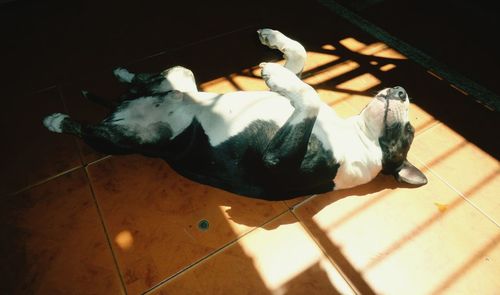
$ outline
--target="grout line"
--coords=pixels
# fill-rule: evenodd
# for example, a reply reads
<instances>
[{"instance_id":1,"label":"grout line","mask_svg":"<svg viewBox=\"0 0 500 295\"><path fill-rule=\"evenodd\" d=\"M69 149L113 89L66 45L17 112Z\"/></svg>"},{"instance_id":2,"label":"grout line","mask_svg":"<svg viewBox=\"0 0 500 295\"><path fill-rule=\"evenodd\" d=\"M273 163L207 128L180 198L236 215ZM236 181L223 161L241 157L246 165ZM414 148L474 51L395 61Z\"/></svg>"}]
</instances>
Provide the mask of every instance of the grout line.
<instances>
[{"instance_id":1,"label":"grout line","mask_svg":"<svg viewBox=\"0 0 500 295\"><path fill-rule=\"evenodd\" d=\"M440 125L444 125L443 124L441 121L437 120L435 120L435 122L426 128L422 130L420 130L416 135L415 133L415 138L416 140L418 136L419 137L425 134L431 130L435 128Z\"/></svg>"},{"instance_id":2,"label":"grout line","mask_svg":"<svg viewBox=\"0 0 500 295\"><path fill-rule=\"evenodd\" d=\"M59 98L63 106L65 113L69 115L70 114L68 106L67 106L65 97L62 85L57 85L57 91L59 95ZM85 167L85 163L83 155L81 146L77 139L78 138L76 138L72 136L72 139L75 145L76 145L76 149L78 153L78 155L80 159L81 164Z\"/></svg>"},{"instance_id":3,"label":"grout line","mask_svg":"<svg viewBox=\"0 0 500 295\"><path fill-rule=\"evenodd\" d=\"M48 87L41 88L37 90L31 91L24 94L28 96L38 94L42 92L48 91L58 87L57 84L53 84L55 85L46 86Z\"/></svg>"},{"instance_id":4,"label":"grout line","mask_svg":"<svg viewBox=\"0 0 500 295\"><path fill-rule=\"evenodd\" d=\"M295 210L302 206L306 203L318 196L319 196L318 194L314 194L307 197L303 200L290 207L289 206L289 210L293 213L295 212Z\"/></svg>"},{"instance_id":5,"label":"grout line","mask_svg":"<svg viewBox=\"0 0 500 295\"><path fill-rule=\"evenodd\" d=\"M95 191L86 166L84 170L87 179L92 196L102 227L103 228L107 243L112 255L113 261L119 277L121 286L123 291L125 295L127 294L127 290L123 275L120 269L116 253L115 253L109 233L109 230L104 220L103 214L95 193Z\"/></svg>"},{"instance_id":6,"label":"grout line","mask_svg":"<svg viewBox=\"0 0 500 295\"><path fill-rule=\"evenodd\" d=\"M13 196L31 189L35 187L46 183L57 178L69 173L71 173L81 168L84 168L91 164L95 164L103 160L105 160L111 157L111 155L108 155L94 161L87 163L84 161L80 146L77 141L73 137L73 141L75 145L78 153L78 157L80 160L80 164L74 167L55 174L49 177L24 187L18 190L13 192L7 193L1 196L0 197L11 197ZM42 92L51 89L56 88L59 96L60 102L62 103L64 111L68 114L68 110L64 100L63 94L59 86L56 85L39 91Z\"/></svg>"},{"instance_id":7,"label":"grout line","mask_svg":"<svg viewBox=\"0 0 500 295\"><path fill-rule=\"evenodd\" d=\"M389 46L397 50L427 70L432 72L458 87L467 93L473 96L484 104L497 111L500 111L500 96L472 80L466 77L442 63L434 59L422 51L399 39L393 36L386 31L369 21L336 2L335 0L318 0L318 2L344 19L369 34L383 42Z\"/></svg>"},{"instance_id":8,"label":"grout line","mask_svg":"<svg viewBox=\"0 0 500 295\"><path fill-rule=\"evenodd\" d=\"M193 41L192 42L175 47L163 50L145 57L136 59L128 63L127 66L134 65L152 58L165 54L170 53L174 53L177 51L206 42L214 40L223 37L239 32L244 31L256 26L258 23L256 23L249 25L230 31L225 32L199 40Z\"/></svg>"},{"instance_id":9,"label":"grout line","mask_svg":"<svg viewBox=\"0 0 500 295\"><path fill-rule=\"evenodd\" d=\"M227 243L214 251L181 269L173 274L162 280L142 293L144 295L152 294L152 292L156 291L164 286L169 282L177 278L191 269L192 269L216 255L222 252L232 246L236 244L242 239L248 235L272 222L273 222L286 214L291 210L287 209L258 226L257 226L245 233L237 237L233 240Z\"/></svg>"},{"instance_id":10,"label":"grout line","mask_svg":"<svg viewBox=\"0 0 500 295\"><path fill-rule=\"evenodd\" d=\"M67 106L65 97L62 85L58 85L56 86L60 101L66 114L70 114L68 106ZM81 164L85 167L85 163L83 155L81 146L77 139L73 136L71 136L72 140L76 146L76 148L78 155Z\"/></svg>"},{"instance_id":11,"label":"grout line","mask_svg":"<svg viewBox=\"0 0 500 295\"><path fill-rule=\"evenodd\" d=\"M484 216L492 222L498 227L500 228L500 224L491 217L479 207L476 205L466 196L459 190L456 188L450 183L430 167L429 167L422 161L417 157L415 157L416 160L435 176L451 189L455 192L462 198L470 205L478 211Z\"/></svg>"},{"instance_id":12,"label":"grout line","mask_svg":"<svg viewBox=\"0 0 500 295\"><path fill-rule=\"evenodd\" d=\"M99 163L105 160L109 159L113 157L113 155L106 155L96 160L92 161L89 162L85 164L85 167L92 165L98 164Z\"/></svg>"},{"instance_id":13,"label":"grout line","mask_svg":"<svg viewBox=\"0 0 500 295\"><path fill-rule=\"evenodd\" d=\"M414 139L415 139L419 136L427 132L431 129L442 123L442 122L436 119L434 119L434 122L433 122L424 128L415 132Z\"/></svg>"},{"instance_id":14,"label":"grout line","mask_svg":"<svg viewBox=\"0 0 500 295\"><path fill-rule=\"evenodd\" d=\"M306 225L302 222L300 218L296 215L294 211L290 210L292 215L295 217L301 226L306 232L323 254L330 262L337 271L341 276L349 287L353 290L354 293L358 294L362 294L350 280L348 277L330 256L321 244L316 238ZM315 197L316 195L312 196Z\"/></svg>"},{"instance_id":15,"label":"grout line","mask_svg":"<svg viewBox=\"0 0 500 295\"><path fill-rule=\"evenodd\" d=\"M31 189L35 187L46 183L57 178L66 174L71 173L83 167L82 165L77 166L56 174L40 181L34 183L18 190L4 195L1 197L11 197L18 194L26 191Z\"/></svg>"}]
</instances>

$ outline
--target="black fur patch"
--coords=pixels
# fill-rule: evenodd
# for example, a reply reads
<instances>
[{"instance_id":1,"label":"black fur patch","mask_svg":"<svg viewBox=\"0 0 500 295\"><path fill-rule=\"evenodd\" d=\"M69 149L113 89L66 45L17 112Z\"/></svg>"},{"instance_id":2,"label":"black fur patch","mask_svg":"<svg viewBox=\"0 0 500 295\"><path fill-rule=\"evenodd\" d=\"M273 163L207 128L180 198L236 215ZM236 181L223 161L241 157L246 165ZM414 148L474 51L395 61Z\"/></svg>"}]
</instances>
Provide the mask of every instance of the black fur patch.
<instances>
[{"instance_id":1,"label":"black fur patch","mask_svg":"<svg viewBox=\"0 0 500 295\"><path fill-rule=\"evenodd\" d=\"M125 127L105 121L95 125L82 124L81 130L79 136L89 145L99 152L107 154L123 154L140 153L147 156L156 157L163 157L167 148L170 143L170 139L172 132L169 125L162 122L158 122L150 125L149 128L154 128L156 134L158 139L154 142L142 143L139 137L134 134Z\"/></svg>"},{"instance_id":2,"label":"black fur patch","mask_svg":"<svg viewBox=\"0 0 500 295\"><path fill-rule=\"evenodd\" d=\"M266 152L263 159L266 166L267 166L272 170L280 170L299 169L308 147L308 143L316 118L309 118L298 124L285 124L282 128L278 130L274 137L267 147Z\"/></svg>"},{"instance_id":3,"label":"black fur patch","mask_svg":"<svg viewBox=\"0 0 500 295\"><path fill-rule=\"evenodd\" d=\"M394 175L401 170L414 137L414 128L409 122L405 124L398 122L391 125L386 125L383 135L378 139L383 153L382 164L382 172L385 174L389 174Z\"/></svg>"},{"instance_id":4,"label":"black fur patch","mask_svg":"<svg viewBox=\"0 0 500 295\"><path fill-rule=\"evenodd\" d=\"M252 197L270 200L279 200L288 199L298 196L331 191L334 187L333 181L339 166L335 161L331 152L324 149L321 143L315 136L311 136L309 142L304 142L305 153L298 166L292 169L269 170L263 159L263 154L267 146L279 129L275 123L258 120L249 125L245 130L213 148L210 143L200 124L195 119L190 127L174 139L169 149L169 155L164 158L177 172L193 180L239 194Z\"/></svg>"}]
</instances>

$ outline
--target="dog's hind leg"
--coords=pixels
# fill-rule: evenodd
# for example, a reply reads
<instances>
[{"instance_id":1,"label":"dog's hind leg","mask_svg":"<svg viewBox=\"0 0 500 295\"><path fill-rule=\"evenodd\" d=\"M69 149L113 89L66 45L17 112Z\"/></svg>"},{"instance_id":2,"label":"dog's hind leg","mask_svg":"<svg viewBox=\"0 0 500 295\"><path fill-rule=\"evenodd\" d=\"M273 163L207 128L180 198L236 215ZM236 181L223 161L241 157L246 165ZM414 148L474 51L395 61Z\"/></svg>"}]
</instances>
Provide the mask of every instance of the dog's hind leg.
<instances>
[{"instance_id":1,"label":"dog's hind leg","mask_svg":"<svg viewBox=\"0 0 500 295\"><path fill-rule=\"evenodd\" d=\"M175 66L158 73L142 73L134 74L123 68L116 68L113 73L117 78L120 81L131 85L130 91L132 94L145 95L164 93L172 90L176 90L182 92L196 92L198 91L193 73L188 69L181 66Z\"/></svg>"},{"instance_id":2,"label":"dog's hind leg","mask_svg":"<svg viewBox=\"0 0 500 295\"><path fill-rule=\"evenodd\" d=\"M262 159L265 166L272 170L278 171L294 169L299 169L306 153L309 141L321 104L319 96L313 88L299 79L296 75L289 70L278 64L272 63L261 63L262 71L262 76L270 89L290 99L290 101L294 108L293 112L282 127L276 133L268 144L263 153Z\"/></svg>"},{"instance_id":3,"label":"dog's hind leg","mask_svg":"<svg viewBox=\"0 0 500 295\"><path fill-rule=\"evenodd\" d=\"M46 128L51 131L57 133L64 133L79 136L81 136L82 130L82 125L78 122L71 119L68 115L60 113L54 113L44 118L43 123Z\"/></svg>"},{"instance_id":4,"label":"dog's hind leg","mask_svg":"<svg viewBox=\"0 0 500 295\"><path fill-rule=\"evenodd\" d=\"M117 79L121 82L126 83L132 83L136 75L135 74L128 71L127 69L123 68L117 68L113 70L113 73Z\"/></svg>"},{"instance_id":5,"label":"dog's hind leg","mask_svg":"<svg viewBox=\"0 0 500 295\"><path fill-rule=\"evenodd\" d=\"M277 49L281 51L285 60L285 67L297 75L300 76L303 70L307 56L306 51L302 45L298 42L289 38L280 32L276 30L268 29L262 29L257 31L261 43L273 49Z\"/></svg>"},{"instance_id":6,"label":"dog's hind leg","mask_svg":"<svg viewBox=\"0 0 500 295\"><path fill-rule=\"evenodd\" d=\"M160 74L165 78L166 84L165 82L165 87L167 87L171 90L176 90L182 92L196 92L198 91L195 80L194 75L191 70L181 66L175 66L164 71Z\"/></svg>"},{"instance_id":7,"label":"dog's hind leg","mask_svg":"<svg viewBox=\"0 0 500 295\"><path fill-rule=\"evenodd\" d=\"M90 124L82 123L72 119L67 114L55 113L48 116L42 121L46 128L55 133L63 133L76 136L82 139L96 150L103 153L110 154L126 154L133 153L132 145L128 143L129 139L118 129L113 127L113 126L102 123L94 125Z\"/></svg>"}]
</instances>

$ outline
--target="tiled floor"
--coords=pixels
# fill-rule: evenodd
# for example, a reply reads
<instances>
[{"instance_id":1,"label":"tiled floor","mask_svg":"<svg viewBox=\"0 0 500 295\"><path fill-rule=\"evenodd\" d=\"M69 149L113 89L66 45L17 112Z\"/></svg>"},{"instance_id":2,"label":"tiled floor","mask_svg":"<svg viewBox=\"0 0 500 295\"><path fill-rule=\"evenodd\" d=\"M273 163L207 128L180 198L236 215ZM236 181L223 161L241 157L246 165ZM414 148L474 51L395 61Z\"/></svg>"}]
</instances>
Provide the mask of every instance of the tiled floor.
<instances>
[{"instance_id":1,"label":"tiled floor","mask_svg":"<svg viewBox=\"0 0 500 295\"><path fill-rule=\"evenodd\" d=\"M130 34L149 44L125 50L106 62L99 61L113 47L108 40L103 51L93 48L100 59L84 64L89 55L83 48L61 58L71 60L73 65L56 64L47 76L37 79L17 95L5 99L1 114L4 141L0 207L1 260L0 265L0 294L392 294L497 294L500 289L500 185L499 144L492 131L499 124L498 116L396 51L340 20L320 6L307 5L307 14L313 16L307 23L297 23L292 16L305 13L296 7L283 11L283 17L270 19L279 12L278 5L262 12L248 3L249 12L240 18L233 16L210 24L191 35L189 27L170 32L176 38L153 42L157 38L152 32L141 37L141 30L129 24L106 28L101 37L105 39L115 29L119 45ZM96 153L73 137L51 134L41 126L42 116L54 112L67 112L76 118L94 121L104 116L106 111L81 98L80 89L87 89L107 97L117 97L123 90L110 74L109 67L117 62L138 71L156 71L177 64L191 67L202 90L219 92L266 89L255 66L261 61L278 60L279 56L256 43L255 29L267 26L277 28L302 42L308 50L308 62L303 76L342 117L357 114L377 90L387 86L403 85L415 100L411 107L411 119L418 132L409 159L424 171L430 182L418 189L399 185L392 177L380 176L370 183L356 188L282 202L267 202L238 196L189 181L175 173L163 161L136 155L111 157ZM221 17L228 8L217 4L197 8L194 15L207 21L206 10L214 11L213 17ZM143 19L150 13L158 17L158 6L137 11ZM160 19L152 18L145 24L160 25ZM71 26L77 28L82 25L76 20ZM85 9L82 18L92 11Z\"/></svg>"}]
</instances>

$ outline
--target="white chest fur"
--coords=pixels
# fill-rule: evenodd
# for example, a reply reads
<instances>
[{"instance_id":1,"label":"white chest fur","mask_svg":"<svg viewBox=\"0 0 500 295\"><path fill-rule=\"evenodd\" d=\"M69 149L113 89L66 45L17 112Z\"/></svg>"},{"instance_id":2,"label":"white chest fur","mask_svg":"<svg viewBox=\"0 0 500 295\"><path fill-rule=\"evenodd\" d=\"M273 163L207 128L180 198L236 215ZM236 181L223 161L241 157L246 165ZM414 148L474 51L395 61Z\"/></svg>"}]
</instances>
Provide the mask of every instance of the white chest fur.
<instances>
[{"instance_id":1,"label":"white chest fur","mask_svg":"<svg viewBox=\"0 0 500 295\"><path fill-rule=\"evenodd\" d=\"M335 184L335 189L340 189L349 188L369 182L382 170L382 152L377 138L371 138L367 136L363 129L364 122L358 115L345 120L342 124L339 124L334 127L341 135L340 141L335 141L334 151L336 151L335 156L338 162L341 164L334 180Z\"/></svg>"},{"instance_id":2,"label":"white chest fur","mask_svg":"<svg viewBox=\"0 0 500 295\"><path fill-rule=\"evenodd\" d=\"M257 120L272 122L280 126L284 124L293 111L293 107L290 104L289 100L274 92L262 91L251 92L247 91L243 92L236 92L223 95L218 95L206 93L202 93L190 94L190 99L196 100L204 106L196 115L197 119L203 127L211 145L215 146L240 133L253 122Z\"/></svg>"}]
</instances>

